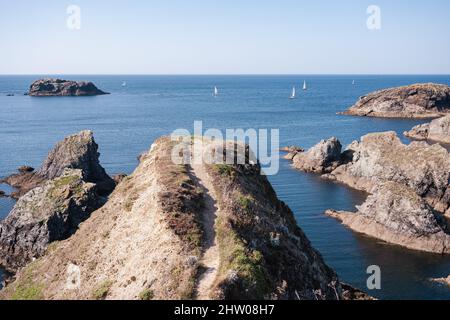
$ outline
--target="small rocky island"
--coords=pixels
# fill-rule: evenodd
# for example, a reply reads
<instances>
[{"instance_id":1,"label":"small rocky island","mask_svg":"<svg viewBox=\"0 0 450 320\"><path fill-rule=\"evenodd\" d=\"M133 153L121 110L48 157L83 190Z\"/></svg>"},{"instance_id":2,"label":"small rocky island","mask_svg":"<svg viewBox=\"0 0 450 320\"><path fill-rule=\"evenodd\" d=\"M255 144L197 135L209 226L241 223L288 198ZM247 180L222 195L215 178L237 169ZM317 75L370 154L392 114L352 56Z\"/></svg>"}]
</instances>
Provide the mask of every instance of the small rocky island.
<instances>
[{"instance_id":1,"label":"small rocky island","mask_svg":"<svg viewBox=\"0 0 450 320\"><path fill-rule=\"evenodd\" d=\"M448 227L443 216L450 216L450 156L446 149L437 144L431 146L424 142L414 142L409 145L404 145L394 132L369 134L354 142L342 152L340 142L335 138L324 140L306 152L296 154L292 160L295 168L308 172L321 173L323 178L343 183L353 188L364 191L370 194L365 203L359 207L357 213L327 211L328 215L340 219L345 225L358 232L412 249L437 253L450 253L450 237Z\"/></svg>"},{"instance_id":2,"label":"small rocky island","mask_svg":"<svg viewBox=\"0 0 450 320\"><path fill-rule=\"evenodd\" d=\"M29 96L38 97L61 96L92 96L110 94L99 89L91 82L80 82L58 79L41 79L34 82L30 87L28 94Z\"/></svg>"},{"instance_id":3,"label":"small rocky island","mask_svg":"<svg viewBox=\"0 0 450 320\"><path fill-rule=\"evenodd\" d=\"M429 140L447 144L450 144L450 115L440 118L434 120L429 123L424 124L416 126L411 130L404 133L405 136L413 139L420 140Z\"/></svg>"},{"instance_id":4,"label":"small rocky island","mask_svg":"<svg viewBox=\"0 0 450 320\"><path fill-rule=\"evenodd\" d=\"M450 112L450 87L446 85L436 84L428 83L430 84L415 84L407 86L376 91L360 98L358 102L343 114L349 115L375 117L394 118L436 118L444 115Z\"/></svg>"},{"instance_id":5,"label":"small rocky island","mask_svg":"<svg viewBox=\"0 0 450 320\"><path fill-rule=\"evenodd\" d=\"M259 164L176 164L171 159L174 143L168 137L157 139L149 151L140 156L140 163L132 175L123 178L105 204L94 212L88 213L98 205L94 184L84 179L94 172L67 167L59 176L30 191L22 197L0 231L4 239L2 264L10 259L23 265L33 254L37 259L18 271L13 281L0 292L0 299L283 299L303 300L370 299L368 296L340 282L335 272L328 267L297 224L292 212L276 195L267 178L263 175ZM215 155L217 150L224 150L223 157L239 148L234 142L226 143L227 147L223 149L223 142L212 141L207 144L208 151ZM13 257L24 252L30 252L20 261ZM59 157L54 157L53 165L59 169ZM68 288L68 282L77 284L75 290ZM73 270L77 270L72 281L69 277ZM64 240L76 228L77 232ZM66 222L67 228L58 227ZM10 241L18 238L24 241Z\"/></svg>"}]
</instances>

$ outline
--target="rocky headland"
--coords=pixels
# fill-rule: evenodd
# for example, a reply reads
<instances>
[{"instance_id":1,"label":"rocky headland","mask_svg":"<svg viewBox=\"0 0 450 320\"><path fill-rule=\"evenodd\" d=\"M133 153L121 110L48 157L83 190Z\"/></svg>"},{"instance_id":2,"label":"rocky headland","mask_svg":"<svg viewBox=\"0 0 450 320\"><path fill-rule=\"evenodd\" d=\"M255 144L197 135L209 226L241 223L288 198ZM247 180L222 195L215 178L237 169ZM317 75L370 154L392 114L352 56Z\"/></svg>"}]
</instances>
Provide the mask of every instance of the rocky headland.
<instances>
[{"instance_id":1,"label":"rocky headland","mask_svg":"<svg viewBox=\"0 0 450 320\"><path fill-rule=\"evenodd\" d=\"M291 211L277 196L257 163L227 165L199 163L187 164L175 164L171 158L175 144L168 138L159 138L149 151L140 156L140 162L134 173L122 179L104 206L92 213L72 236L49 247L45 255L31 263L17 274L16 279L0 292L0 298L9 299L183 299L340 299L363 296L348 286L343 289L334 271L327 266L297 224ZM209 143L208 148L214 153L221 149L217 141Z\"/></svg>"},{"instance_id":2,"label":"rocky headland","mask_svg":"<svg viewBox=\"0 0 450 320\"><path fill-rule=\"evenodd\" d=\"M387 182L379 185L371 192L371 194L363 204L357 207L357 212L340 212L332 210L326 211L326 215L339 219L344 225L357 232L371 236L389 243L395 244L416 250L441 254L450 254L450 235L445 221L442 216L437 214L425 201L409 188L401 184L393 182Z\"/></svg>"},{"instance_id":3,"label":"rocky headland","mask_svg":"<svg viewBox=\"0 0 450 320\"><path fill-rule=\"evenodd\" d=\"M345 212L327 211L329 215L340 219L345 224L354 230L393 243L418 250L442 253L448 253L448 229L442 215L450 213L450 157L446 149L436 144L431 146L424 142L414 142L409 145L404 145L394 132L369 134L352 143L339 155L340 145L335 138L322 141L305 153L296 156L293 160L294 167L307 172L324 173L321 177L343 183L351 187L372 194L360 208L356 214Z\"/></svg>"},{"instance_id":4,"label":"rocky headland","mask_svg":"<svg viewBox=\"0 0 450 320\"><path fill-rule=\"evenodd\" d=\"M440 118L434 120L429 123L424 124L416 126L411 130L404 133L405 136L413 139L420 140L429 140L447 144L450 144L450 115Z\"/></svg>"},{"instance_id":5,"label":"rocky headland","mask_svg":"<svg viewBox=\"0 0 450 320\"><path fill-rule=\"evenodd\" d=\"M87 96L104 95L109 93L103 91L99 89L91 82L87 82L83 81L79 82L59 79L41 79L32 83L29 90L28 95L35 97L62 96Z\"/></svg>"},{"instance_id":6,"label":"rocky headland","mask_svg":"<svg viewBox=\"0 0 450 320\"><path fill-rule=\"evenodd\" d=\"M41 168L36 173L32 167L23 166L18 169L19 173L6 178L4 182L20 189L14 195L18 201L6 219L0 223L0 264L10 272L14 272L25 265L33 259L44 254L48 245L52 242L65 239L74 233L80 223L89 217L90 213L99 208L105 201L104 196L114 189L115 183L107 174L99 162L98 146L95 142L91 131L83 131L78 134L70 136L58 143L48 156Z\"/></svg>"},{"instance_id":7,"label":"rocky headland","mask_svg":"<svg viewBox=\"0 0 450 320\"><path fill-rule=\"evenodd\" d=\"M407 86L382 90L374 92L360 98L358 102L342 114L348 115L391 118L436 118L444 115L450 112L450 87L446 85L427 83L429 84L415 84Z\"/></svg>"}]
</instances>

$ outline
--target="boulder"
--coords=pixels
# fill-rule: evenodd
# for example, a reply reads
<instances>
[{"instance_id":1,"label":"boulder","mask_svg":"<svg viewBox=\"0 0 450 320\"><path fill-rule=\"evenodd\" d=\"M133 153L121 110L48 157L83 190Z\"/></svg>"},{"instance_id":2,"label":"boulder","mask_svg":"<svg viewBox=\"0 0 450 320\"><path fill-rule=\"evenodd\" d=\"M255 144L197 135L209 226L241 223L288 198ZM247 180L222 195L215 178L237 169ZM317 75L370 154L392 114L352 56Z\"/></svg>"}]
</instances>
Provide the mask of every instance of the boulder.
<instances>
[{"instance_id":1,"label":"boulder","mask_svg":"<svg viewBox=\"0 0 450 320\"><path fill-rule=\"evenodd\" d=\"M342 152L342 146L338 139L334 137L330 138L331 139L321 141L316 145L304 153L297 153L293 158L293 163L294 167L300 170L308 172L314 172L321 173L330 172L340 164L342 159L341 150Z\"/></svg>"},{"instance_id":2,"label":"boulder","mask_svg":"<svg viewBox=\"0 0 450 320\"><path fill-rule=\"evenodd\" d=\"M71 81L59 79L41 79L33 82L27 95L36 97L57 96L87 96L104 95L109 93L100 90L91 82L81 82Z\"/></svg>"},{"instance_id":3,"label":"boulder","mask_svg":"<svg viewBox=\"0 0 450 320\"><path fill-rule=\"evenodd\" d=\"M360 98L358 102L342 114L361 116L399 118L428 118L439 117L450 112L450 87L446 85L427 83L429 84L417 84L395 88L387 89L374 92Z\"/></svg>"}]
</instances>

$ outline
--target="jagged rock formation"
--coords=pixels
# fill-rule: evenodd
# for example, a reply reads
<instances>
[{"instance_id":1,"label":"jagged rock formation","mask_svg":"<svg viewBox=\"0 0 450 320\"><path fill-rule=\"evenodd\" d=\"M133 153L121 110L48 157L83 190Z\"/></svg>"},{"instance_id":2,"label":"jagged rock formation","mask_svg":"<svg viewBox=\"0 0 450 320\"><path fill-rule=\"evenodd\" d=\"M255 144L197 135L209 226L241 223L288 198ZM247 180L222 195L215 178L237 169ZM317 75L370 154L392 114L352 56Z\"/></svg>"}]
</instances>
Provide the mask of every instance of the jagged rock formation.
<instances>
[{"instance_id":1,"label":"jagged rock formation","mask_svg":"<svg viewBox=\"0 0 450 320\"><path fill-rule=\"evenodd\" d=\"M32 172L31 168L23 171L23 167L19 168L19 174L11 175L2 181L19 190L11 196L18 198L37 186L41 185L44 181L53 179L60 176L66 169L78 169L82 170L84 181L97 184L98 193L105 194L109 193L114 189L115 183L113 179L107 175L104 169L99 162L98 146L94 139L92 131L82 131L80 133L66 137L63 141L59 142L49 154L40 169L36 172Z\"/></svg>"},{"instance_id":2,"label":"jagged rock formation","mask_svg":"<svg viewBox=\"0 0 450 320\"><path fill-rule=\"evenodd\" d=\"M385 182L376 187L363 205L357 207L358 211L356 213L328 210L326 214L342 221L347 226L353 230L382 240L391 243L400 245L412 249L442 254L446 254L450 253L450 236L445 222L442 217L436 214L433 210L425 201L409 188L401 184L393 182Z\"/></svg>"},{"instance_id":3,"label":"jagged rock formation","mask_svg":"<svg viewBox=\"0 0 450 320\"><path fill-rule=\"evenodd\" d=\"M109 94L100 90L91 82L81 82L71 81L59 79L41 79L33 82L27 95L36 97L57 96L87 96L102 95Z\"/></svg>"},{"instance_id":4,"label":"jagged rock formation","mask_svg":"<svg viewBox=\"0 0 450 320\"><path fill-rule=\"evenodd\" d=\"M344 183L353 188L367 192L372 194L362 206L358 208L358 213L354 214L342 212L328 211L328 214L341 220L352 229L392 243L419 250L442 253L447 252L450 247L447 239L447 230L439 217L442 214L450 215L450 158L446 149L436 144L431 146L424 142L414 142L409 145L404 145L397 136L395 132L369 134L354 142L339 156L334 153L333 158L337 164L330 167L334 170L321 177ZM294 166L302 170L323 173L330 169L323 170L323 166L310 166L311 159L304 160L304 157L294 158ZM324 145L322 141L318 146Z\"/></svg>"},{"instance_id":5,"label":"jagged rock formation","mask_svg":"<svg viewBox=\"0 0 450 320\"><path fill-rule=\"evenodd\" d=\"M448 278L444 278L430 279L433 281L441 283L449 286L450 288L450 276L446 277Z\"/></svg>"},{"instance_id":6,"label":"jagged rock formation","mask_svg":"<svg viewBox=\"0 0 450 320\"><path fill-rule=\"evenodd\" d=\"M11 273L24 266L34 258L42 256L51 242L68 238L77 229L78 225L88 217L91 212L97 209L102 205L103 201L97 194L95 184L84 182L82 171L67 169L58 178L45 182L42 186L35 188L20 198L7 218L0 223L0 264Z\"/></svg>"},{"instance_id":7,"label":"jagged rock formation","mask_svg":"<svg viewBox=\"0 0 450 320\"><path fill-rule=\"evenodd\" d=\"M361 116L380 117L403 118L428 118L439 117L450 112L450 87L446 85L434 84L430 83L428 84L417 84L401 87L382 90L374 92L360 98L358 102L343 114Z\"/></svg>"},{"instance_id":8,"label":"jagged rock formation","mask_svg":"<svg viewBox=\"0 0 450 320\"><path fill-rule=\"evenodd\" d=\"M346 152L352 155L352 160L348 163L340 166L324 177L342 182L354 188L368 192L381 182L392 181L405 185L410 188L418 195L424 199L437 211L444 213L450 208L450 189L449 185L450 173L450 158L446 149L436 144L431 146L423 142L414 142L408 145L404 145L397 136L395 132L369 134L361 138L361 142L355 142L348 146Z\"/></svg>"},{"instance_id":9,"label":"jagged rock formation","mask_svg":"<svg viewBox=\"0 0 450 320\"><path fill-rule=\"evenodd\" d=\"M421 125L416 126L410 131L405 132L404 135L410 138L418 140L430 140L443 143L450 144L450 115L434 120L429 123Z\"/></svg>"},{"instance_id":10,"label":"jagged rock formation","mask_svg":"<svg viewBox=\"0 0 450 320\"><path fill-rule=\"evenodd\" d=\"M123 179L104 206L92 214L72 237L55 245L48 253L28 266L17 275L17 279L0 293L0 298L13 299L22 298L25 293L33 292L31 299L178 299L183 298L244 299L342 299L342 289L335 273L329 268L298 226L289 208L278 199L266 177L261 175L259 164L232 165L199 163L187 164L174 164L171 154L176 143L162 137L153 144L151 150L140 157L140 164L133 174ZM211 144L212 151L217 152L219 145Z\"/></svg>"},{"instance_id":11,"label":"jagged rock formation","mask_svg":"<svg viewBox=\"0 0 450 320\"><path fill-rule=\"evenodd\" d=\"M323 140L313 147L306 152L305 153L297 152L292 158L293 163L295 168L303 171L310 172L323 173L330 172L336 168L337 166L341 164L342 158L341 152L342 150L342 146L338 139L334 137L327 140Z\"/></svg>"}]
</instances>

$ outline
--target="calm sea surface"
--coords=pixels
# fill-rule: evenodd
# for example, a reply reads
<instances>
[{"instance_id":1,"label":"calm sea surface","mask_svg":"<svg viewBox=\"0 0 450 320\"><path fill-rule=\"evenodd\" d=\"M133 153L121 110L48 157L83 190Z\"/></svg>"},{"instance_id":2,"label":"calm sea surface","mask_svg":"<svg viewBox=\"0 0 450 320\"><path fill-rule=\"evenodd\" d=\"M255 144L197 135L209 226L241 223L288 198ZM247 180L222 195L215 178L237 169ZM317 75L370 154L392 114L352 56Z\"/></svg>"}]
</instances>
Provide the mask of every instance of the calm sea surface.
<instances>
[{"instance_id":1,"label":"calm sea surface","mask_svg":"<svg viewBox=\"0 0 450 320\"><path fill-rule=\"evenodd\" d=\"M335 136L345 145L368 133L394 130L399 134L424 121L406 120L371 119L336 115L354 103L358 97L374 90L420 82L435 82L450 85L450 76L306 76L64 76L68 79L93 81L103 90L111 92L109 96L66 98L34 98L23 95L32 81L41 76L0 76L0 177L13 173L18 166L25 164L38 167L54 144L66 136L84 129L92 129L101 151L101 162L110 174L132 172L137 164L137 155L149 148L153 140L178 128L192 129L195 120L202 120L204 128L217 128L223 130L227 128L279 128L281 144L311 147L322 139ZM380 265L382 272L382 289L368 292L376 297L384 299L450 299L450 288L431 282L430 278L450 275L450 257L420 253L385 244L373 239L353 233L334 220L323 215L323 211L329 208L351 210L364 201L365 195L338 184L327 182L314 175L294 171L287 161L281 160L279 175L269 177L280 198L292 208L299 224L330 266L336 270L342 280L366 290L367 266ZM305 79L310 89L305 92L300 90L298 100L288 100L292 86L300 87ZM3 197L0 201L0 219L6 217L14 202ZM220 97L212 98L213 86L219 87ZM7 190L7 186L0 186L1 190ZM121 87L125 80L128 86ZM357 85L351 85L353 78Z\"/></svg>"}]
</instances>

